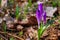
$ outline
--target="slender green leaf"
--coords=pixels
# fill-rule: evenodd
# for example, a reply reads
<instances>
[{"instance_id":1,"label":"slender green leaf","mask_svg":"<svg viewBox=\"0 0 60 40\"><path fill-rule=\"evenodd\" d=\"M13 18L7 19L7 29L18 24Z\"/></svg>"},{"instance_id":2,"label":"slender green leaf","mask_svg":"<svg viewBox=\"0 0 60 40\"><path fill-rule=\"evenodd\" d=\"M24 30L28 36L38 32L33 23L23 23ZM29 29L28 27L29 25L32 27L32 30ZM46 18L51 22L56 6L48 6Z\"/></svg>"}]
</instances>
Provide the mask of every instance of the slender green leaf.
<instances>
[{"instance_id":1,"label":"slender green leaf","mask_svg":"<svg viewBox=\"0 0 60 40\"><path fill-rule=\"evenodd\" d=\"M38 30L38 40L40 40L40 38L44 32L48 27L50 27L51 24L53 24L54 20L49 20L46 25L43 25L43 23L41 23L40 28Z\"/></svg>"},{"instance_id":2,"label":"slender green leaf","mask_svg":"<svg viewBox=\"0 0 60 40\"><path fill-rule=\"evenodd\" d=\"M18 19L20 15L19 13L19 9L21 9L17 6L19 5L16 5L16 12L15 16L16 14L16 19Z\"/></svg>"},{"instance_id":3,"label":"slender green leaf","mask_svg":"<svg viewBox=\"0 0 60 40\"><path fill-rule=\"evenodd\" d=\"M6 31L6 24L7 23L3 22L3 29L5 33Z\"/></svg>"},{"instance_id":4,"label":"slender green leaf","mask_svg":"<svg viewBox=\"0 0 60 40\"><path fill-rule=\"evenodd\" d=\"M1 6L1 1L3 0L0 0L0 4Z\"/></svg>"},{"instance_id":5,"label":"slender green leaf","mask_svg":"<svg viewBox=\"0 0 60 40\"><path fill-rule=\"evenodd\" d=\"M41 35L42 37L43 27L43 23L41 23L40 28L38 30L38 40L40 40Z\"/></svg>"}]
</instances>

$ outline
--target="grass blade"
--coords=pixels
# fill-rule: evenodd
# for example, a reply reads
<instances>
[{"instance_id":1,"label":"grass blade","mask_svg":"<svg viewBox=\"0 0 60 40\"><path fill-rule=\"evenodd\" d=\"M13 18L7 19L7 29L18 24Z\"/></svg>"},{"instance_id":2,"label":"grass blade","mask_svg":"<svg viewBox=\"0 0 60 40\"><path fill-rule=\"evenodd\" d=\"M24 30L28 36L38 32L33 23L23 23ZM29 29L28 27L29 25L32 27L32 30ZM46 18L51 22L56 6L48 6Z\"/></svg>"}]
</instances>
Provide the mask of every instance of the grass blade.
<instances>
[{"instance_id":1,"label":"grass blade","mask_svg":"<svg viewBox=\"0 0 60 40\"><path fill-rule=\"evenodd\" d=\"M3 31L6 32L6 24L7 23L3 22Z\"/></svg>"},{"instance_id":2,"label":"grass blade","mask_svg":"<svg viewBox=\"0 0 60 40\"><path fill-rule=\"evenodd\" d=\"M46 25L43 25L41 22L40 28L38 30L38 40L40 40L40 38L44 32L48 27L50 27L51 24L53 24L54 20L49 20Z\"/></svg>"},{"instance_id":3,"label":"grass blade","mask_svg":"<svg viewBox=\"0 0 60 40\"><path fill-rule=\"evenodd\" d=\"M19 12L19 8L17 4L16 6L16 11L15 16L16 14L16 19L18 19L20 15Z\"/></svg>"}]
</instances>

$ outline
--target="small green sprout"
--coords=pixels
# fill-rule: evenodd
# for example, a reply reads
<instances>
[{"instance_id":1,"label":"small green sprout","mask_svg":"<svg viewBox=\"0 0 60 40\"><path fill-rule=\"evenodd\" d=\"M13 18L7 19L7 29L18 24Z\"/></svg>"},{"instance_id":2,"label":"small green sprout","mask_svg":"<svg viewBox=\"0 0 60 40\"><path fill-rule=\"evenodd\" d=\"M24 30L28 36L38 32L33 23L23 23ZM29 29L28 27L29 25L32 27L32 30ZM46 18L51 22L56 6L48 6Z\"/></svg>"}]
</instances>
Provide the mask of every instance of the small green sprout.
<instances>
[{"instance_id":1,"label":"small green sprout","mask_svg":"<svg viewBox=\"0 0 60 40\"><path fill-rule=\"evenodd\" d=\"M32 5L32 0L28 0L28 6L31 7Z\"/></svg>"},{"instance_id":2,"label":"small green sprout","mask_svg":"<svg viewBox=\"0 0 60 40\"><path fill-rule=\"evenodd\" d=\"M7 27L5 22L3 22L3 31L6 32L6 29Z\"/></svg>"},{"instance_id":3,"label":"small green sprout","mask_svg":"<svg viewBox=\"0 0 60 40\"><path fill-rule=\"evenodd\" d=\"M14 40L13 36L12 38L11 36L10 40Z\"/></svg>"},{"instance_id":4,"label":"small green sprout","mask_svg":"<svg viewBox=\"0 0 60 40\"><path fill-rule=\"evenodd\" d=\"M16 18L17 20L20 16L19 9L21 9L17 6L19 5L16 5L16 12L15 16L16 14Z\"/></svg>"},{"instance_id":5,"label":"small green sprout","mask_svg":"<svg viewBox=\"0 0 60 40\"><path fill-rule=\"evenodd\" d=\"M21 32L23 31L19 32L19 35L22 36L23 32Z\"/></svg>"},{"instance_id":6,"label":"small green sprout","mask_svg":"<svg viewBox=\"0 0 60 40\"><path fill-rule=\"evenodd\" d=\"M24 17L25 19L26 17L27 12L28 14L28 8L31 8L32 4L32 0L28 0L28 4L26 6L25 4L24 11L24 15L23 13Z\"/></svg>"}]
</instances>

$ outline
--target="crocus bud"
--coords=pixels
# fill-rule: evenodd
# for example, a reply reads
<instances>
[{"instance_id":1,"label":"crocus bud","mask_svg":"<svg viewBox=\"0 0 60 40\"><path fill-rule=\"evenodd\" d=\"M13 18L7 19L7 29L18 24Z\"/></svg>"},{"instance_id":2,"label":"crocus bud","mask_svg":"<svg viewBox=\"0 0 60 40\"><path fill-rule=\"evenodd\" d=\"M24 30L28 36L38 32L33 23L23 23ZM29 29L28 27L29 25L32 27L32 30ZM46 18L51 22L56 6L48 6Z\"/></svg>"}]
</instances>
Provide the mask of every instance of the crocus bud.
<instances>
[{"instance_id":1,"label":"crocus bud","mask_svg":"<svg viewBox=\"0 0 60 40\"><path fill-rule=\"evenodd\" d=\"M36 11L36 16L38 24L38 29L42 20L45 25L46 21L46 13L43 8L43 4L44 3L40 2L38 4L38 9Z\"/></svg>"},{"instance_id":2,"label":"crocus bud","mask_svg":"<svg viewBox=\"0 0 60 40\"><path fill-rule=\"evenodd\" d=\"M38 9L42 14L43 12L43 2L38 2Z\"/></svg>"}]
</instances>

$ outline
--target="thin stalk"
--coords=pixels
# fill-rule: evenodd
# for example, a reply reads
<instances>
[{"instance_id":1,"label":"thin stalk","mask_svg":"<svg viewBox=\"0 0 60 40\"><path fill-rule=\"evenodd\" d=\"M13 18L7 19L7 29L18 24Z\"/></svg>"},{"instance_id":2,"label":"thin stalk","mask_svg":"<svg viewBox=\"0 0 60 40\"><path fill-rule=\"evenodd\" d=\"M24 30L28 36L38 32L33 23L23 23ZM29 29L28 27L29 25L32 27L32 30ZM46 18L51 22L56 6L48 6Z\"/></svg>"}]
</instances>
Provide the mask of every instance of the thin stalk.
<instances>
[{"instance_id":1,"label":"thin stalk","mask_svg":"<svg viewBox=\"0 0 60 40\"><path fill-rule=\"evenodd\" d=\"M38 28L38 40L40 40L40 34L39 36L40 33Z\"/></svg>"},{"instance_id":2,"label":"thin stalk","mask_svg":"<svg viewBox=\"0 0 60 40\"><path fill-rule=\"evenodd\" d=\"M42 40L40 39L45 30L50 26L48 25L44 26L42 22L40 25L40 28L38 28L38 40Z\"/></svg>"},{"instance_id":3,"label":"thin stalk","mask_svg":"<svg viewBox=\"0 0 60 40\"><path fill-rule=\"evenodd\" d=\"M43 23L41 21L40 27L38 29L38 40L40 40L41 35L42 37L43 29Z\"/></svg>"}]
</instances>

